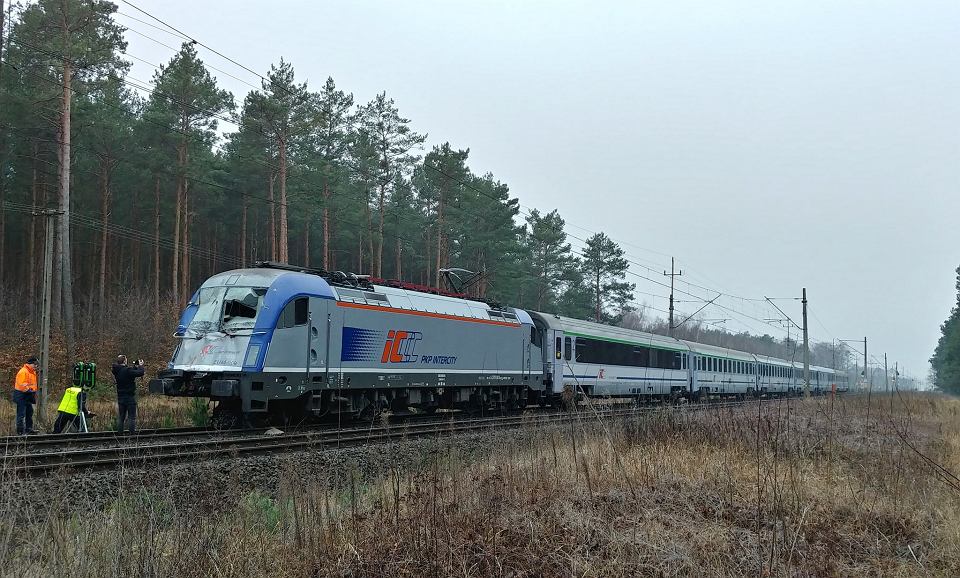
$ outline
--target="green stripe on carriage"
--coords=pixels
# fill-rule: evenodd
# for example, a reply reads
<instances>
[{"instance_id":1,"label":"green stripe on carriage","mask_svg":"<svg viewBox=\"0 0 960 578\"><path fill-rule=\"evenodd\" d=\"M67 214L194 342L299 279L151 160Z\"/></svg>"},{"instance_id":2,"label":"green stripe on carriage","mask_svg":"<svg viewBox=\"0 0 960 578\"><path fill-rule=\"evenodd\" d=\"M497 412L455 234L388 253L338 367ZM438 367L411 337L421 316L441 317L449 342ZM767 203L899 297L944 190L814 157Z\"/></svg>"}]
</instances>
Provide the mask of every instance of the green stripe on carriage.
<instances>
[{"instance_id":1,"label":"green stripe on carriage","mask_svg":"<svg viewBox=\"0 0 960 578\"><path fill-rule=\"evenodd\" d=\"M564 331L564 335L589 338L604 341L635 345L656 349L675 352L679 352L683 353L689 350L668 347L659 345L652 345L648 343L620 339L607 337L601 337L593 335L584 334Z\"/></svg>"}]
</instances>

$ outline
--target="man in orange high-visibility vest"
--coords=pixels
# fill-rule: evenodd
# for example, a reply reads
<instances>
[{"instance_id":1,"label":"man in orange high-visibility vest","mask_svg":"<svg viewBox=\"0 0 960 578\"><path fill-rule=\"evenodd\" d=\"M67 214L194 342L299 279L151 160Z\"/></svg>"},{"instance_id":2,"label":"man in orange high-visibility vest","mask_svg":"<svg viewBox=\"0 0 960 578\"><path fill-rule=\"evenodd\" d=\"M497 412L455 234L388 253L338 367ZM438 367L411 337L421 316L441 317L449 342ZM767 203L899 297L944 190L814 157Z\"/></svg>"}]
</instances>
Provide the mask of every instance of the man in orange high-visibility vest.
<instances>
[{"instance_id":1,"label":"man in orange high-visibility vest","mask_svg":"<svg viewBox=\"0 0 960 578\"><path fill-rule=\"evenodd\" d=\"M16 405L16 431L18 435L29 435L38 433L33 429L33 405L36 401L36 394L38 387L37 370L37 357L31 356L17 374L14 386L13 399Z\"/></svg>"}]
</instances>

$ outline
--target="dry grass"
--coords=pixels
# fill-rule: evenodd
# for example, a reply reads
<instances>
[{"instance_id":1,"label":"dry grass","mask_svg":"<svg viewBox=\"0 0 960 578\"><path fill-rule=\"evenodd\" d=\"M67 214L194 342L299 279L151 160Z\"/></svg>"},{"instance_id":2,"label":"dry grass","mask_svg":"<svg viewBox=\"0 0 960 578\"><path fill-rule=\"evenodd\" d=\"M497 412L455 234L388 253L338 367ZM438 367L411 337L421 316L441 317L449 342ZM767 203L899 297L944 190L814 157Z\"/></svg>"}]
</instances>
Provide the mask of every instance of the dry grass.
<instances>
[{"instance_id":1,"label":"dry grass","mask_svg":"<svg viewBox=\"0 0 960 578\"><path fill-rule=\"evenodd\" d=\"M137 427L143 429L165 427L180 427L197 425L191 412L191 404L198 403L191 399L141 394L138 399ZM111 388L88 401L87 408L97 415L87 423L91 431L116 429L117 409L115 391ZM15 431L15 405L8 399L0 402L0 435L13 435ZM52 427L57 415L56 410L61 397L57 395L51 398L45 413L46 421L40 426L38 409L36 405L34 418L36 427L45 432L52 432Z\"/></svg>"},{"instance_id":2,"label":"dry grass","mask_svg":"<svg viewBox=\"0 0 960 578\"><path fill-rule=\"evenodd\" d=\"M0 568L17 570L17 575L139 576L703 576L960 575L960 482L949 473L960 471L960 401L932 395L874 396L869 407L865 398L797 400L734 410L662 414L602 425L583 412L562 426L542 429L532 425L518 437L518 445L499 448L472 463L459 454L455 442L424 458L424 468L366 480L347 471L334 482L287 476L273 495L256 492L212 512L183 509L172 496L131 490L105 511L38 521L25 528L0 527Z\"/></svg>"}]
</instances>

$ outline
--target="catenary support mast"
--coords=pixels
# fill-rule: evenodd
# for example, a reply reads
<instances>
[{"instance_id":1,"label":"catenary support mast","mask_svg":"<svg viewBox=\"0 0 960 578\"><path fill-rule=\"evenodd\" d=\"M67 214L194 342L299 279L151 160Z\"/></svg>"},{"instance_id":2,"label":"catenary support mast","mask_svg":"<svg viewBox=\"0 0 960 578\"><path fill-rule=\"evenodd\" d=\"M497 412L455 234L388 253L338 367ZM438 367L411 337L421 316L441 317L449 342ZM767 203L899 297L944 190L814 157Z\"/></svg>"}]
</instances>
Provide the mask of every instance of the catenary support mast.
<instances>
[{"instance_id":1,"label":"catenary support mast","mask_svg":"<svg viewBox=\"0 0 960 578\"><path fill-rule=\"evenodd\" d=\"M671 268L670 273L664 272L664 276L670 276L669 315L669 335L673 338L675 329L674 318L674 278L682 275L682 271L675 272L674 265L676 260L671 256Z\"/></svg>"},{"instance_id":2,"label":"catenary support mast","mask_svg":"<svg viewBox=\"0 0 960 578\"><path fill-rule=\"evenodd\" d=\"M808 334L807 303L806 288L803 288L802 295L803 338L804 344L804 397L810 397L810 373L809 362L810 358Z\"/></svg>"}]
</instances>

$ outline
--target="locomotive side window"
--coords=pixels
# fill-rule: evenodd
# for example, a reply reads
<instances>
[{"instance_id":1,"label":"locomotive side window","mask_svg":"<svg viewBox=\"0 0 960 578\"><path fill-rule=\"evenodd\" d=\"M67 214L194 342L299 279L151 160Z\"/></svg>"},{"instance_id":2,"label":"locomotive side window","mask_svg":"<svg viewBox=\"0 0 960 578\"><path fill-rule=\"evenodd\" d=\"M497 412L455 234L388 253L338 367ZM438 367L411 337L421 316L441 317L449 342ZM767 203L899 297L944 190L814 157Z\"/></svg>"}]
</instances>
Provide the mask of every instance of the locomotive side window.
<instances>
[{"instance_id":1,"label":"locomotive side window","mask_svg":"<svg viewBox=\"0 0 960 578\"><path fill-rule=\"evenodd\" d=\"M306 325L308 320L309 302L308 298L303 297L287 304L281 313L277 325L278 329L290 328L296 326Z\"/></svg>"},{"instance_id":2,"label":"locomotive side window","mask_svg":"<svg viewBox=\"0 0 960 578\"><path fill-rule=\"evenodd\" d=\"M564 359L568 361L571 359L572 345L572 341L570 337L564 337Z\"/></svg>"},{"instance_id":3,"label":"locomotive side window","mask_svg":"<svg viewBox=\"0 0 960 578\"><path fill-rule=\"evenodd\" d=\"M295 301L294 316L294 324L297 326L306 325L309 317L309 298L299 298Z\"/></svg>"},{"instance_id":4,"label":"locomotive side window","mask_svg":"<svg viewBox=\"0 0 960 578\"><path fill-rule=\"evenodd\" d=\"M538 347L542 347L541 334L539 330L535 326L531 326L531 332L530 341L533 346Z\"/></svg>"}]
</instances>

